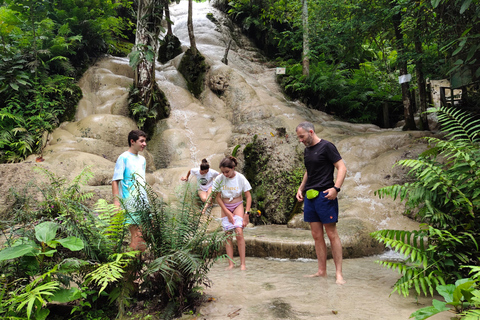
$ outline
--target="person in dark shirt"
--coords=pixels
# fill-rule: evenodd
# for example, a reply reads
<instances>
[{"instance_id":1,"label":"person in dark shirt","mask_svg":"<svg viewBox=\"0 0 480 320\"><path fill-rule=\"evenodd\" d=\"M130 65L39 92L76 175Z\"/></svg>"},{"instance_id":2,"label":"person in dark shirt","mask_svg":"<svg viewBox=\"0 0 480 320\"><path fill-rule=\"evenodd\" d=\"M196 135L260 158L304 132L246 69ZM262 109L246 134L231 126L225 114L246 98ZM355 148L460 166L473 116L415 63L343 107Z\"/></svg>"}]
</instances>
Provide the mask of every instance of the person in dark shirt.
<instances>
[{"instance_id":1,"label":"person in dark shirt","mask_svg":"<svg viewBox=\"0 0 480 320\"><path fill-rule=\"evenodd\" d=\"M311 232L315 242L315 248L318 261L318 272L308 276L315 277L325 277L327 272L326 268L327 252L326 244L324 238L324 228L330 241L332 253L336 269L336 284L345 284L342 272L342 247L336 225L338 221L338 201L337 196L344 181L347 170L343 160L334 144L318 137L315 132L313 124L308 122L302 122L297 126L296 131L298 139L306 146L304 153L304 161L306 169L302 182L297 192L296 197L300 202L305 200L304 209L304 221L310 222ZM334 182L334 173L335 167L337 170L337 176Z\"/></svg>"}]
</instances>

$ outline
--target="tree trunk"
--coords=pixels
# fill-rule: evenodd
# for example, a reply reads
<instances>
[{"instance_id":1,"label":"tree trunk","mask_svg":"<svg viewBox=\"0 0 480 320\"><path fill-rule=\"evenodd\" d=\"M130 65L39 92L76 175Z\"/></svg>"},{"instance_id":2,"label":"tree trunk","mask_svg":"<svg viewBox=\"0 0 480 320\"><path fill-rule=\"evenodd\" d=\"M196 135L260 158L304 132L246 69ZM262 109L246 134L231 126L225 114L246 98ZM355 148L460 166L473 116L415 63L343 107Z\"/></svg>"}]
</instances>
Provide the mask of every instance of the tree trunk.
<instances>
[{"instance_id":1,"label":"tree trunk","mask_svg":"<svg viewBox=\"0 0 480 320\"><path fill-rule=\"evenodd\" d=\"M155 83L155 73L154 66L158 43L158 36L160 32L161 24L161 12L157 12L158 8L159 0L139 0L138 4L137 19L137 25L135 45L138 50L143 52L143 57L139 63L135 71L135 85L139 90L139 94L145 106L149 108L151 107L152 99L152 88Z\"/></svg>"},{"instance_id":2,"label":"tree trunk","mask_svg":"<svg viewBox=\"0 0 480 320\"><path fill-rule=\"evenodd\" d=\"M308 77L309 75L309 50L308 17L308 11L307 0L302 0L302 12L303 34L303 49L302 70L302 74Z\"/></svg>"},{"instance_id":3,"label":"tree trunk","mask_svg":"<svg viewBox=\"0 0 480 320\"><path fill-rule=\"evenodd\" d=\"M189 0L188 7L188 15L187 24L189 37L192 54L194 56L198 55L197 54L197 51L194 33L193 27L192 14L193 9L192 8L192 0Z\"/></svg>"},{"instance_id":4,"label":"tree trunk","mask_svg":"<svg viewBox=\"0 0 480 320\"><path fill-rule=\"evenodd\" d=\"M417 55L419 58L416 62L416 73L418 90L419 98L419 104L418 108L420 116L420 130L429 130L427 117L426 113L427 105L427 100L426 83L423 72L423 53L422 44L416 35L415 44L415 48Z\"/></svg>"},{"instance_id":5,"label":"tree trunk","mask_svg":"<svg viewBox=\"0 0 480 320\"><path fill-rule=\"evenodd\" d=\"M392 20L393 25L396 39L397 39L396 44L399 63L400 76L408 74L407 67L407 63L404 57L404 49L403 34L401 30L401 13L396 13L398 14L393 15ZM416 130L416 126L414 118L414 114L411 96L408 82L404 82L401 84L402 94L402 100L404 108L404 112L405 124L402 130ZM395 4L393 0L391 3L392 10Z\"/></svg>"},{"instance_id":6,"label":"tree trunk","mask_svg":"<svg viewBox=\"0 0 480 320\"><path fill-rule=\"evenodd\" d=\"M167 35L171 35L173 34L171 21L170 18L169 6L169 2L168 0L164 2L165 8L165 17L167 24Z\"/></svg>"}]
</instances>

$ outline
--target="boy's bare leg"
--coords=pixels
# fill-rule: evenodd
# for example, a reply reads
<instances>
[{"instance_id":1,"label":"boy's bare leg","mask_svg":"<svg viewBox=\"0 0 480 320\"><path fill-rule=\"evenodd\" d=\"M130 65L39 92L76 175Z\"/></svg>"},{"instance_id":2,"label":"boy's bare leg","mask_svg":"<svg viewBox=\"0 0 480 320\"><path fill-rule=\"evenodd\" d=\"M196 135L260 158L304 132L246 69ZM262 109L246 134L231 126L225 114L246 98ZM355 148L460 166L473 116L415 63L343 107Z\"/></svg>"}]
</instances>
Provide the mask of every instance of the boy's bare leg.
<instances>
[{"instance_id":1,"label":"boy's bare leg","mask_svg":"<svg viewBox=\"0 0 480 320\"><path fill-rule=\"evenodd\" d=\"M131 239L130 246L132 250L138 250L142 252L146 251L146 245L144 241L140 227L137 225L131 225L130 224L129 229L131 235Z\"/></svg>"}]
</instances>

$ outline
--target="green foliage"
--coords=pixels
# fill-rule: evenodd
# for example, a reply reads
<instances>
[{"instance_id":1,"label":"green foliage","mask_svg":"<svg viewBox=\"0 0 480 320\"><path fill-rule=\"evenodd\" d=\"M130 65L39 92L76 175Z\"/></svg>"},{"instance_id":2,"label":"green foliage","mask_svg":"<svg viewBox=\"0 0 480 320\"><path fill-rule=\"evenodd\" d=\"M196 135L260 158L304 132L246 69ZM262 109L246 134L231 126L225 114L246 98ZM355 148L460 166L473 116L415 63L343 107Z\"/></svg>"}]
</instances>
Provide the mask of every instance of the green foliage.
<instances>
[{"instance_id":1,"label":"green foliage","mask_svg":"<svg viewBox=\"0 0 480 320\"><path fill-rule=\"evenodd\" d=\"M32 257L36 260L38 267L37 272L45 272L39 276L32 273L30 274L33 280L25 286L15 279L9 285L7 279L12 276L8 271L5 280L5 287L10 285L16 287L13 291L9 292L7 296L3 295L1 303L9 307L0 309L0 315L9 316L25 314L29 320L33 314L35 319L45 319L50 310L44 308L47 302L59 299L72 301L81 297L77 294L71 299L65 296L61 279L67 274L65 268L58 264L52 267L48 261L52 261L58 254L57 246L60 245L72 251L78 251L83 249L83 242L79 239L74 237L62 238L57 238L57 232L60 226L56 223L51 221L46 221L35 226L35 236L36 242L30 239L21 238L14 242L10 242L11 246L0 251L0 262L4 262L14 260L20 261L24 257ZM2 268L3 273L8 269ZM55 276L59 280L52 280ZM28 264L32 265L31 260Z\"/></svg>"},{"instance_id":2,"label":"green foliage","mask_svg":"<svg viewBox=\"0 0 480 320\"><path fill-rule=\"evenodd\" d=\"M109 260L112 261L104 263L97 268L93 271L86 275L85 282L87 285L91 282L95 283L96 285L100 287L98 294L99 295L106 289L108 285L118 282L124 279L125 270L136 256L138 253L138 251L130 251L132 252L121 253L112 255Z\"/></svg>"},{"instance_id":3,"label":"green foliage","mask_svg":"<svg viewBox=\"0 0 480 320\"><path fill-rule=\"evenodd\" d=\"M159 296L158 304L171 311L171 317L176 316L185 310L194 306L198 303L201 296L201 286L210 284L207 275L213 263L218 259L218 252L223 248L225 241L229 236L220 230L209 232L207 227L214 218L209 213L203 214L192 191L186 190L183 194L178 207L167 207L149 186L137 186L146 188L148 203L140 195L136 200L137 205L136 212L140 217L142 233L150 253L146 257L150 262L146 263L147 268L144 275L146 290Z\"/></svg>"},{"instance_id":4,"label":"green foliage","mask_svg":"<svg viewBox=\"0 0 480 320\"><path fill-rule=\"evenodd\" d=\"M24 314L41 320L48 314L45 305L53 300L64 303L81 299L81 304L74 310L79 314L90 308L108 284L110 291L118 277L117 271L123 274L128 273L131 264L125 261L135 260L136 252L121 253L124 249L123 240L126 232L124 224L125 211L116 211L116 206L107 204L104 200L97 203L95 212L87 207L85 203L94 194L82 192L81 187L86 184L92 175L88 167L71 181L61 178L44 168L37 168L48 178L47 182L34 187L31 185L21 192L11 191L12 196L16 198L12 212L5 218L12 219L6 222L7 228L2 228L2 232L7 238L7 247L0 252L0 270L3 275L4 287L9 289L3 295L0 305L7 306L0 310L0 315L11 316ZM131 285L125 285L127 278L121 276L119 287L128 287L132 293ZM79 288L68 288L73 281ZM35 198L36 202L29 201L28 197ZM42 197L35 195L36 188ZM97 276L101 271L101 281ZM48 278L40 275L48 273ZM36 279L44 279L40 284ZM86 262L83 258L88 258L90 262ZM41 222L45 219L54 220ZM131 297L123 295L125 299Z\"/></svg>"},{"instance_id":5,"label":"green foliage","mask_svg":"<svg viewBox=\"0 0 480 320\"><path fill-rule=\"evenodd\" d=\"M454 284L440 285L436 287L437 292L444 298L444 301L433 299L432 306L422 308L411 314L410 318L415 318L415 320L424 320L438 313L451 310L448 306L452 306L455 312L461 316L461 319L470 320L478 319L480 315L479 311L480 305L480 288L478 282L478 277L474 277L470 278L465 278L457 280ZM479 268L477 267L471 267L474 270Z\"/></svg>"},{"instance_id":6,"label":"green foliage","mask_svg":"<svg viewBox=\"0 0 480 320\"><path fill-rule=\"evenodd\" d=\"M130 114L135 121L140 129L147 133L147 136L151 137L153 135L156 122L166 118L170 115L170 105L164 93L154 81L149 89L147 89L149 98L146 103L141 97L141 90L133 85L130 89L128 101L128 106Z\"/></svg>"},{"instance_id":7,"label":"green foliage","mask_svg":"<svg viewBox=\"0 0 480 320\"><path fill-rule=\"evenodd\" d=\"M303 1L235 0L217 2L219 8L227 12L269 57L277 59L276 64L287 68L287 75L280 78L281 84L290 97L301 100L312 108L332 113L343 119L356 122L371 122L383 126L381 109L388 105L391 123L397 122L403 115L398 82L399 69L405 67L413 77L409 94L418 94L417 77L436 79L450 78L453 86L457 88L477 81L480 77L479 55L480 51L480 15L477 1L466 0L450 1L445 0L425 1L404 0L400 1L336 1L332 0L304 1L308 6L308 35L303 25L302 12ZM310 62L310 77L303 76L301 65L304 35L308 36L308 58ZM477 103L473 98L470 103Z\"/></svg>"},{"instance_id":8,"label":"green foliage","mask_svg":"<svg viewBox=\"0 0 480 320\"><path fill-rule=\"evenodd\" d=\"M378 122L384 103L400 102L399 88L396 84L396 77L392 74L384 74L374 63L366 62L360 65L359 69L347 70L340 65L330 64L323 59L310 64L310 75L307 77L302 74L302 65L298 63L286 65L287 71L285 76L279 76L279 80L288 95L295 99L300 99L310 106L328 113L333 113L339 117L353 122L372 123Z\"/></svg>"},{"instance_id":9,"label":"green foliage","mask_svg":"<svg viewBox=\"0 0 480 320\"><path fill-rule=\"evenodd\" d=\"M407 214L411 214L429 225L427 229L413 232L390 230L383 230L372 233L375 238L405 256L405 261L400 263L380 262L385 266L399 270L402 276L396 284L394 290L407 296L410 288L415 288L417 293L433 294L433 289L440 283L451 283L466 276L463 266L479 264L478 256L480 252L478 243L480 226L478 212L480 197L480 172L477 167L480 160L479 136L480 128L479 120L464 112L449 108L442 108L437 110L439 120L448 140L432 137L425 138L432 147L415 159L402 160L397 163L410 169L409 174L413 180L402 185L395 185L383 188L376 192L381 198L388 196L405 202Z\"/></svg>"},{"instance_id":10,"label":"green foliage","mask_svg":"<svg viewBox=\"0 0 480 320\"><path fill-rule=\"evenodd\" d=\"M81 189L92 175L87 167L71 181L60 178L44 168L39 168L49 181L38 186L42 199L33 203L28 197L37 199L32 186L20 192L11 192L16 199L6 227L1 229L6 238L6 248L0 251L0 318L23 316L43 320L48 314L47 304L53 301L64 302L79 301L71 313L85 320L87 311L92 309L92 314L105 314L107 299L118 308L118 317L123 317L139 290L138 283L133 281L143 278L142 294L155 295L159 298L152 303L153 308L164 308L171 317L197 305L200 300L202 287L210 284L207 275L213 263L220 258L219 254L228 236L222 231L208 232L208 226L213 218L208 209L206 214L202 214L195 195L196 191L182 191L181 207L167 207L148 186L137 186L147 189L148 200L140 195L136 202L143 236L149 249L141 255L138 251L127 251L124 241L126 232L125 217L133 213L118 209L115 205L99 200L95 206L95 212L87 207L84 202L93 196ZM72 282L76 283L76 287L69 287Z\"/></svg>"},{"instance_id":11,"label":"green foliage","mask_svg":"<svg viewBox=\"0 0 480 320\"><path fill-rule=\"evenodd\" d=\"M76 111L76 106L82 95L80 88L76 85L76 81L90 62L90 58L107 52L118 53L116 38L121 36L129 21L116 15L116 10L122 7L129 7L128 1L105 1L101 0L87 1L74 0L56 1L46 0L42 1L24 0L16 1L6 0L0 9L1 22L0 37L2 44L0 48L0 163L20 161L32 153L42 154L44 146L44 134L52 131L63 121L72 121Z\"/></svg>"},{"instance_id":12,"label":"green foliage","mask_svg":"<svg viewBox=\"0 0 480 320\"><path fill-rule=\"evenodd\" d=\"M107 203L107 201L103 199L99 199L95 206L95 210L98 214L98 221L96 226L102 231L102 235L107 239L108 243L107 245L111 248L110 251L112 252L121 253L122 242L126 235L126 229L124 223L126 216L124 210L118 210L116 205Z\"/></svg>"},{"instance_id":13,"label":"green foliage","mask_svg":"<svg viewBox=\"0 0 480 320\"><path fill-rule=\"evenodd\" d=\"M405 260L400 262L382 261L376 261L381 265L393 270L397 270L402 275L400 279L395 283L393 292L397 291L400 294L408 297L410 288L414 288L417 294L433 295L434 289L438 284L445 284L445 278L447 275L438 270L441 266L442 262L438 260L434 250L434 246L431 247L424 243L424 239L432 235L433 229L428 232L422 231L413 231L413 232L393 230L379 230L371 234L376 240L382 243L405 256ZM450 265L447 261L444 265Z\"/></svg>"}]
</instances>

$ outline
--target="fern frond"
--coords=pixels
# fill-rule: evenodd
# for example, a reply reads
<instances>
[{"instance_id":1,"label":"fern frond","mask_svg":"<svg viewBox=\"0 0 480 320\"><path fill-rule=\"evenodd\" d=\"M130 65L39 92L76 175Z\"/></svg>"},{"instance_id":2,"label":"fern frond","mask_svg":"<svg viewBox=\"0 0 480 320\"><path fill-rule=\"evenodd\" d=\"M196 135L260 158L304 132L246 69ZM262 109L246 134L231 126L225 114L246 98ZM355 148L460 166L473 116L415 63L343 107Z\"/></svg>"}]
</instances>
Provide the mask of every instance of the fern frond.
<instances>
[{"instance_id":1,"label":"fern frond","mask_svg":"<svg viewBox=\"0 0 480 320\"><path fill-rule=\"evenodd\" d=\"M102 264L97 268L93 271L86 275L85 280L87 284L91 282L95 283L96 285L100 286L99 295L104 291L109 284L114 283L118 281L124 277L125 270L128 265L132 262L138 252L139 251L133 251L119 254L115 254L111 257L116 260Z\"/></svg>"},{"instance_id":2,"label":"fern frond","mask_svg":"<svg viewBox=\"0 0 480 320\"><path fill-rule=\"evenodd\" d=\"M480 138L478 134L480 131L480 120L475 118L471 115L464 111L460 109L449 107L442 106L438 110L438 118L443 130L447 132L447 136L452 139L462 141L467 140L471 143L476 143L480 142Z\"/></svg>"},{"instance_id":3,"label":"fern frond","mask_svg":"<svg viewBox=\"0 0 480 320\"><path fill-rule=\"evenodd\" d=\"M418 265L422 265L425 269L428 264L428 257L426 253L423 240L426 235L423 231L413 231L391 230L386 230L381 230L370 233L372 237L381 243L384 243L387 247L391 247L395 251L403 255L407 261Z\"/></svg>"}]
</instances>

